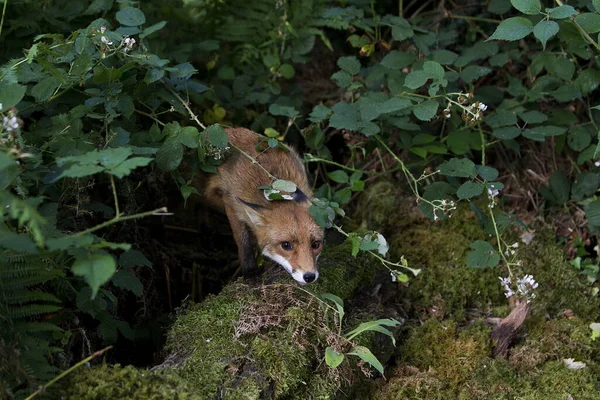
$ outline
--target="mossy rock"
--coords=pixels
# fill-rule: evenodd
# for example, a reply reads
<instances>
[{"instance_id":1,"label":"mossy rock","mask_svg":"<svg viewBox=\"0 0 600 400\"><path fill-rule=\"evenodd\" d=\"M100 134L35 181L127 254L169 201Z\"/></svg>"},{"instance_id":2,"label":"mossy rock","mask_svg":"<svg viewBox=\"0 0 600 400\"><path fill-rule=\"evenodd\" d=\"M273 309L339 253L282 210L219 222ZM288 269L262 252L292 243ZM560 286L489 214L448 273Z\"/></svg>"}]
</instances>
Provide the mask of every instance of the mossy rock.
<instances>
[{"instance_id":1,"label":"mossy rock","mask_svg":"<svg viewBox=\"0 0 600 400\"><path fill-rule=\"evenodd\" d=\"M349 244L326 246L319 262L321 277L316 284L300 288L296 283L288 284L288 276L273 284L254 287L239 283L228 285L219 295L210 297L201 303L192 306L179 317L168 334L166 350L170 353L165 366L173 368L205 398L215 398L223 394L228 398L316 398L333 396L340 387L341 382L361 372L347 360L335 370L329 370L323 361L325 347L335 344L337 334L331 330L333 313L313 295L328 292L347 300L360 286L370 283L377 261L365 256L352 257Z\"/></svg>"},{"instance_id":2,"label":"mossy rock","mask_svg":"<svg viewBox=\"0 0 600 400\"><path fill-rule=\"evenodd\" d=\"M166 399L183 400L202 400L202 396L198 395L196 389L176 374L167 371L155 372L130 366L121 367L119 364L111 365L102 364L101 366L90 368L82 368L69 375L67 379L63 384L59 398L65 399L92 400L124 399L139 400L162 400Z\"/></svg>"}]
</instances>

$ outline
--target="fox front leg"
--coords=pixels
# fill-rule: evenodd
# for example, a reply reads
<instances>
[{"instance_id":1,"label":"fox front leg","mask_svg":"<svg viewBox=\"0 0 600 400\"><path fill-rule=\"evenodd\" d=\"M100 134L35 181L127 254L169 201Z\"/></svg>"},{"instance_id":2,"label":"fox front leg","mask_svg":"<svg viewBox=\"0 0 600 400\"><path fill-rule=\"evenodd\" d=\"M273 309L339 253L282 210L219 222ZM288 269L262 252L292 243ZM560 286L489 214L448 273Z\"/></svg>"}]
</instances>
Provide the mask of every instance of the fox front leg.
<instances>
[{"instance_id":1,"label":"fox front leg","mask_svg":"<svg viewBox=\"0 0 600 400\"><path fill-rule=\"evenodd\" d=\"M225 210L233 233L234 239L238 248L238 256L244 278L248 278L257 274L258 270L254 252L254 243L253 236L248 226L244 222L239 220L231 207L225 206Z\"/></svg>"}]
</instances>

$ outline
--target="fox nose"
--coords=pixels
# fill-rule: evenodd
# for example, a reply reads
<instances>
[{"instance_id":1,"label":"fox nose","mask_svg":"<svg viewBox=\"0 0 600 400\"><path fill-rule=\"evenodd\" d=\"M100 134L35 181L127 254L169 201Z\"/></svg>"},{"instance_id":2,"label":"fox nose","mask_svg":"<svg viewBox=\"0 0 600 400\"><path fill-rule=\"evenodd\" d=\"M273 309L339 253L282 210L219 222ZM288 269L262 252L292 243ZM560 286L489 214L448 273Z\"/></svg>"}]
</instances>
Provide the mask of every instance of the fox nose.
<instances>
[{"instance_id":1,"label":"fox nose","mask_svg":"<svg viewBox=\"0 0 600 400\"><path fill-rule=\"evenodd\" d=\"M313 282L316 278L316 276L314 273L308 272L303 275L303 280L304 278L305 282L309 283Z\"/></svg>"}]
</instances>

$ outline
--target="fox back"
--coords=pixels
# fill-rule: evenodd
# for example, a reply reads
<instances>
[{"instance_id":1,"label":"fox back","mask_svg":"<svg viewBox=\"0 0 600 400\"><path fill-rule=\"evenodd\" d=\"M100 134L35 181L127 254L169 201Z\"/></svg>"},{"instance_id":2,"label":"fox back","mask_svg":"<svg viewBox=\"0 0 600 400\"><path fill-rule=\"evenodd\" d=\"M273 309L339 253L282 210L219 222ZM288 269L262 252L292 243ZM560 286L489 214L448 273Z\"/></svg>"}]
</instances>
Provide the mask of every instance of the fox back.
<instances>
[{"instance_id":1,"label":"fox back","mask_svg":"<svg viewBox=\"0 0 600 400\"><path fill-rule=\"evenodd\" d=\"M259 186L271 184L271 179L263 170L244 154L233 149L224 163L218 167L218 173L209 177L204 192L207 199L226 213L231 226L238 249L239 258L246 276L252 274L256 268L253 249L256 244L263 255L273 260L286 269L296 281L302 284L313 282L318 278L317 259L322 249L323 230L314 220L308 210L313 195L309 185L305 168L297 152L292 148L287 152L279 148L270 148L266 146L260 151L255 150L261 136L251 131L241 128L232 128L226 130L230 142L253 158L264 168L277 178L292 181L297 185L297 190L292 196L294 200L267 200Z\"/></svg>"}]
</instances>

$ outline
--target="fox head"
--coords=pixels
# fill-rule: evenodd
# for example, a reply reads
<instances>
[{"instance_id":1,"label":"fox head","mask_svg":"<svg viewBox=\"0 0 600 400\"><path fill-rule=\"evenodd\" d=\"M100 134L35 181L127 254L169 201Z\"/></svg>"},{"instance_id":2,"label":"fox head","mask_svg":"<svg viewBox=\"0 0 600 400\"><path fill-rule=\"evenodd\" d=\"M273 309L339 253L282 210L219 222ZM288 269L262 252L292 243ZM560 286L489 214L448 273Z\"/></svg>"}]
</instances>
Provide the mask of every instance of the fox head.
<instances>
[{"instance_id":1,"label":"fox head","mask_svg":"<svg viewBox=\"0 0 600 400\"><path fill-rule=\"evenodd\" d=\"M323 230L314 220L308 210L310 203L309 199L298 189L293 200L285 201L286 200L271 201L268 206L253 204L240 199L242 205L247 218L245 218L254 234L263 255L278 263L298 282L303 285L316 281L319 276L317 265L317 260L322 250L323 244Z\"/></svg>"}]
</instances>

